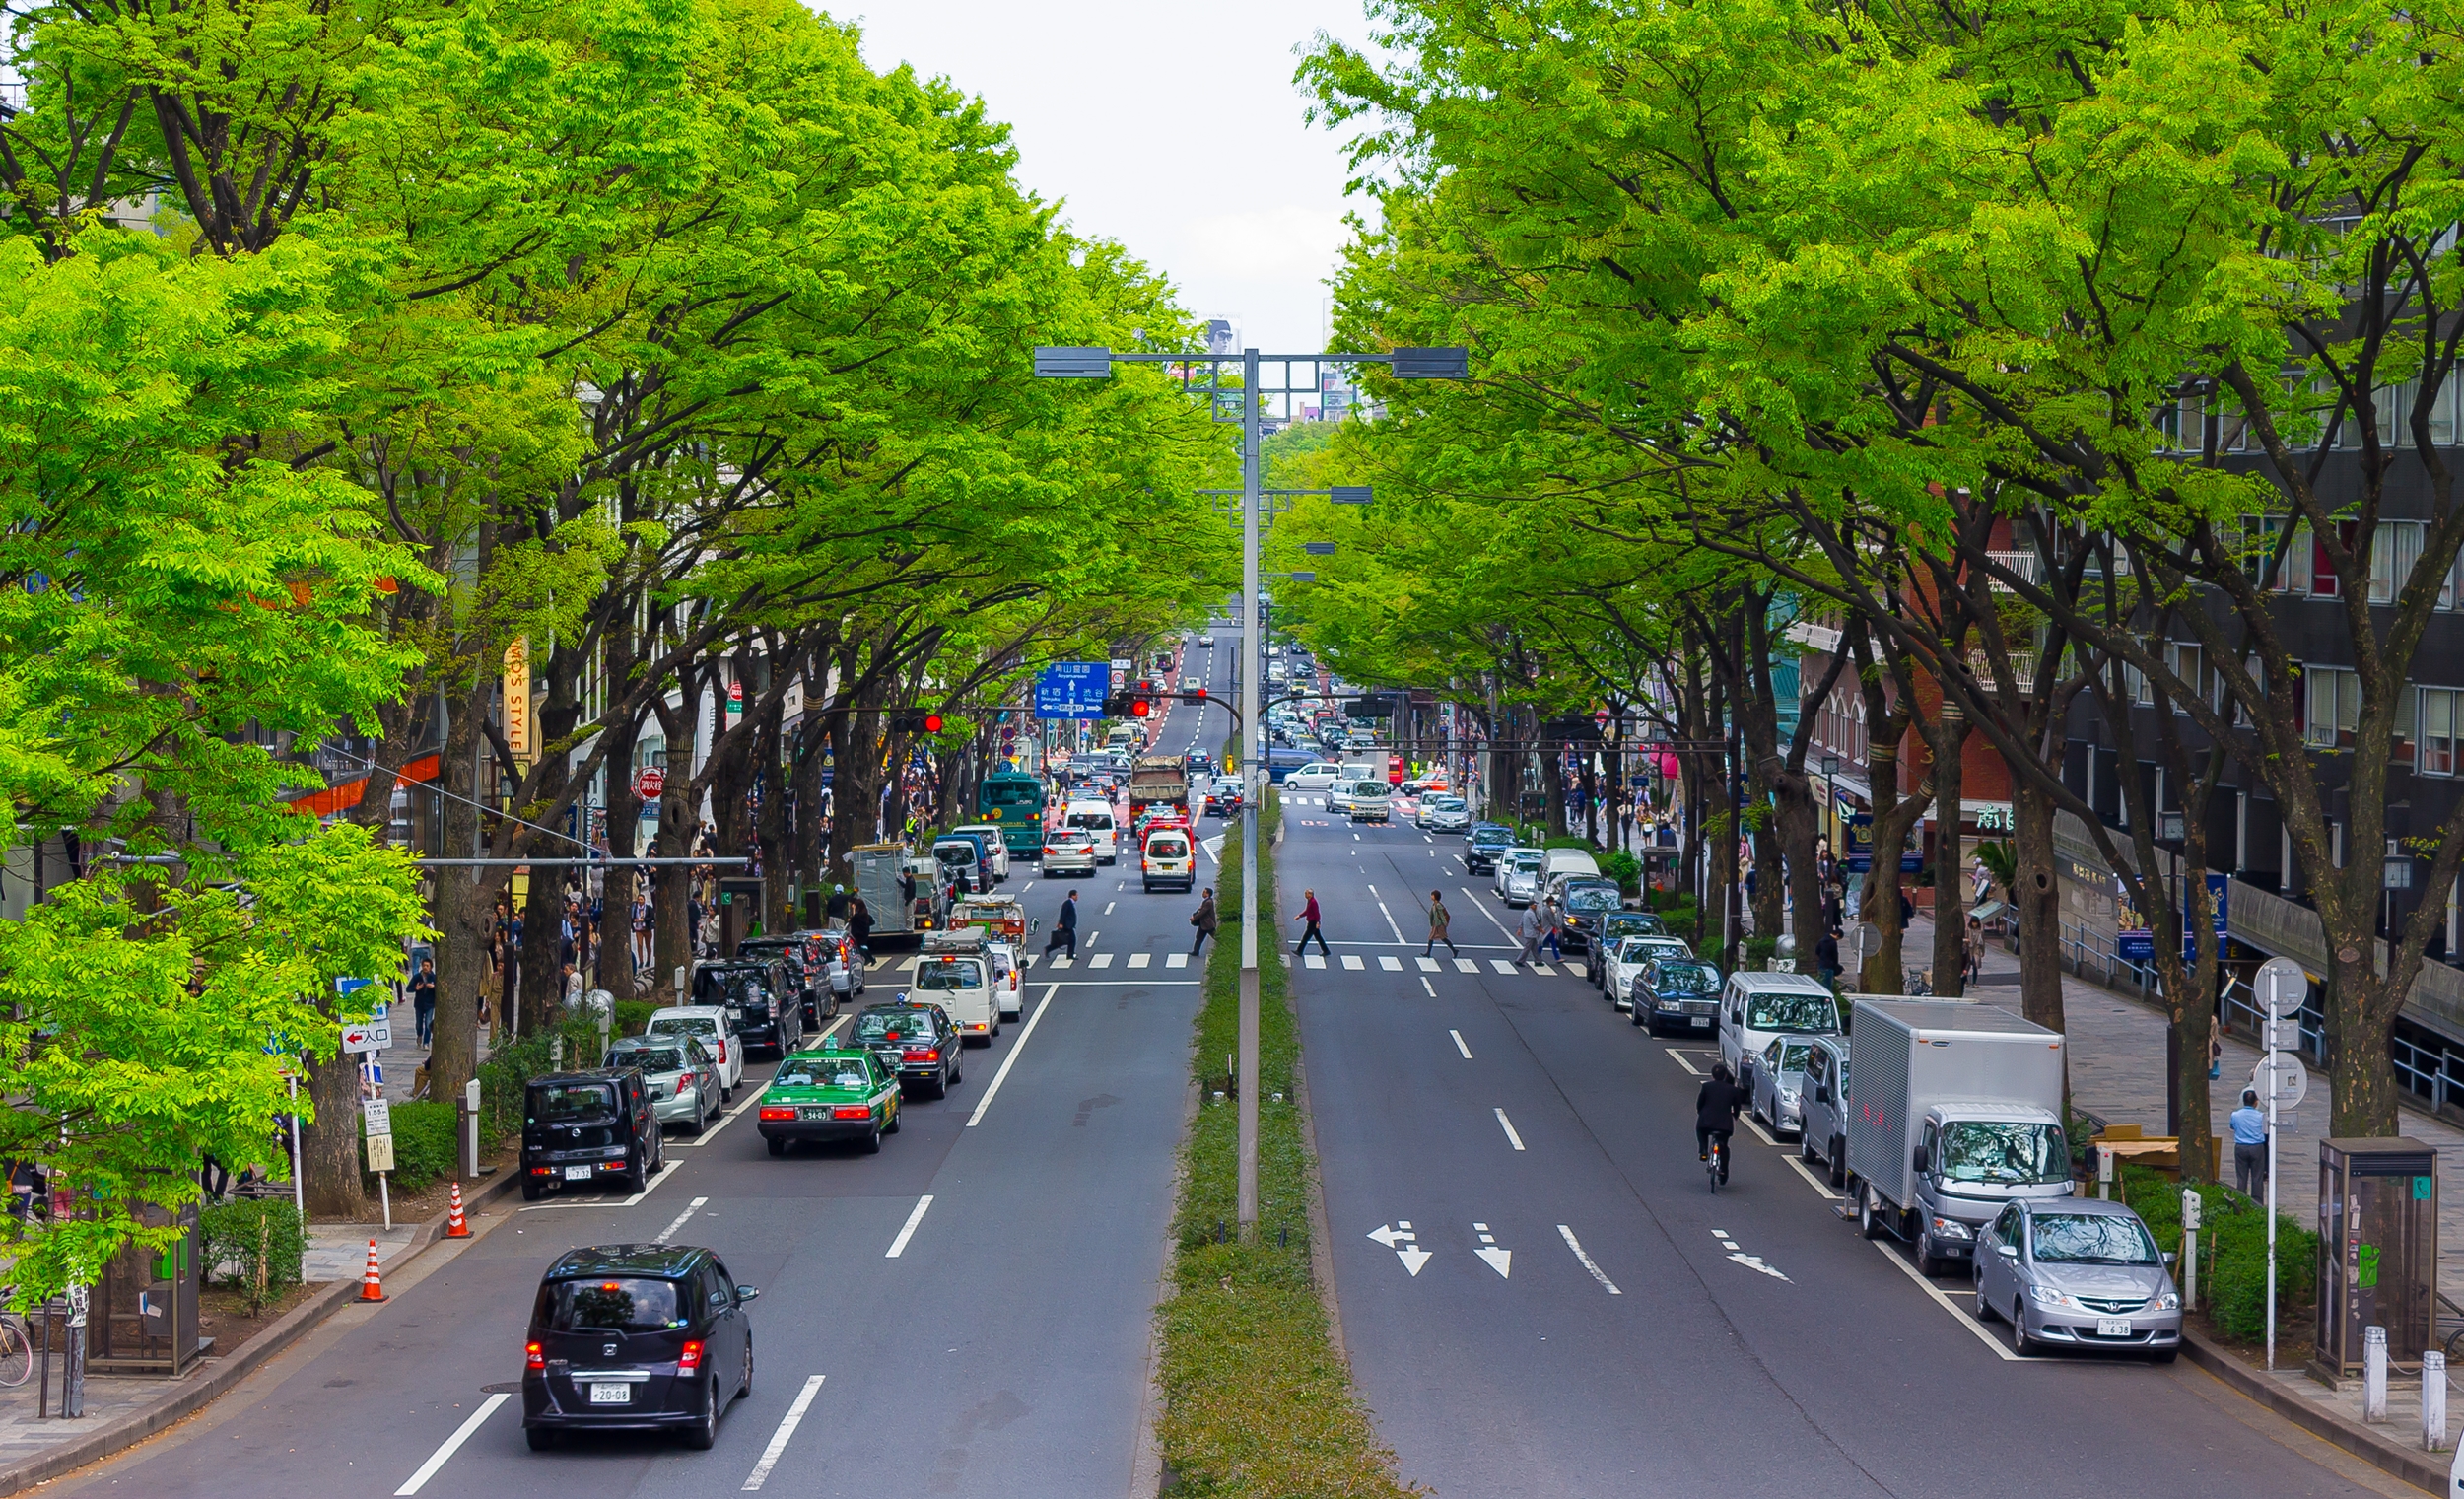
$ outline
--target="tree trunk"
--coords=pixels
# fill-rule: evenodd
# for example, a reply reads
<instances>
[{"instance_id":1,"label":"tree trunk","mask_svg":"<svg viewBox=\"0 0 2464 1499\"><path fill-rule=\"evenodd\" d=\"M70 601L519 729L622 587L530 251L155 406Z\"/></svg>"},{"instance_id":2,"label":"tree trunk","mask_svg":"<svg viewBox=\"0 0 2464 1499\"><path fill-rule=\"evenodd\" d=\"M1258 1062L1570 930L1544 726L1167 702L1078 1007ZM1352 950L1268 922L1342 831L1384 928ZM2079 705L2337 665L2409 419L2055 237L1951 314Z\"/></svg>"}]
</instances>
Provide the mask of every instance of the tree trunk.
<instances>
[{"instance_id":1,"label":"tree trunk","mask_svg":"<svg viewBox=\"0 0 2464 1499\"><path fill-rule=\"evenodd\" d=\"M438 929L437 998L432 1047L428 1062L432 1100L456 1097L477 1069L478 997L487 980L488 924L496 883L485 869L442 868L434 870ZM458 705L450 719L440 759L441 821L446 857L469 856L477 830L472 759L481 735L479 694L473 693Z\"/></svg>"},{"instance_id":2,"label":"tree trunk","mask_svg":"<svg viewBox=\"0 0 2464 1499\"><path fill-rule=\"evenodd\" d=\"M1540 745L1540 760L1542 792L1545 802L1544 826L1547 837L1565 836L1567 831L1562 753L1556 740Z\"/></svg>"},{"instance_id":3,"label":"tree trunk","mask_svg":"<svg viewBox=\"0 0 2464 1499\"><path fill-rule=\"evenodd\" d=\"M1877 927L1878 949L1865 960L1860 988L1873 994L1895 994L1904 991L1904 926L1900 911L1903 877L1899 858L1908 836L1931 803L1930 794L1900 799L1897 786L1897 743L1884 744L1878 736L1868 754L1873 799L1873 856L1861 899L1862 919Z\"/></svg>"},{"instance_id":4,"label":"tree trunk","mask_svg":"<svg viewBox=\"0 0 2464 1499\"><path fill-rule=\"evenodd\" d=\"M308 1093L313 1104L313 1116L301 1132L301 1167L305 1207L309 1219L358 1221L368 1204L360 1168L360 1057L355 1055L332 1055L309 1061Z\"/></svg>"},{"instance_id":5,"label":"tree trunk","mask_svg":"<svg viewBox=\"0 0 2464 1499\"><path fill-rule=\"evenodd\" d=\"M2066 1032L2060 947L2060 891L2055 871L2053 838L2055 808L2049 792L2023 777L2015 790L2015 889L2011 892L2019 931L2021 1010L2024 1018L2057 1032Z\"/></svg>"},{"instance_id":6,"label":"tree trunk","mask_svg":"<svg viewBox=\"0 0 2464 1499\"><path fill-rule=\"evenodd\" d=\"M1926 732L1932 751L1933 811L1937 830L1933 861L1934 899L1933 989L1940 996L1956 997L1964 993L1961 973L1964 958L1965 907L1959 896L1963 888L1961 868L1961 787L1964 746L1970 729L1954 705L1945 701L1935 724Z\"/></svg>"}]
</instances>

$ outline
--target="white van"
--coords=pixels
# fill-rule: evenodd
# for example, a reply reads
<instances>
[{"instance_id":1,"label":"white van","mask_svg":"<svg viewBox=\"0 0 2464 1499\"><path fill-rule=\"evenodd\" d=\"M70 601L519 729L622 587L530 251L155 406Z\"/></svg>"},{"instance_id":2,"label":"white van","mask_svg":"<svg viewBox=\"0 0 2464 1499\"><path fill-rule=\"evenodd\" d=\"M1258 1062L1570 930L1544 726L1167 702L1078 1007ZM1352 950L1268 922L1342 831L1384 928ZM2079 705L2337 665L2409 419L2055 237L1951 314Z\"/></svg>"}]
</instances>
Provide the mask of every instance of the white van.
<instances>
[{"instance_id":1,"label":"white van","mask_svg":"<svg viewBox=\"0 0 2464 1499\"><path fill-rule=\"evenodd\" d=\"M1746 1085L1748 1069L1775 1038L1840 1034L1837 1005L1829 989L1814 976L1794 973L1741 972L1730 975L1722 990L1718 1027L1721 1056L1740 1085Z\"/></svg>"},{"instance_id":2,"label":"white van","mask_svg":"<svg viewBox=\"0 0 2464 1499\"><path fill-rule=\"evenodd\" d=\"M1114 863L1117 856L1117 832L1112 805L1107 801L1085 799L1066 802L1061 826L1064 828L1087 833L1094 840L1096 855L1104 865Z\"/></svg>"},{"instance_id":3,"label":"white van","mask_svg":"<svg viewBox=\"0 0 2464 1499\"><path fill-rule=\"evenodd\" d=\"M1195 852L1190 832L1177 826L1149 829L1142 851L1141 869L1143 890L1151 893L1161 886L1175 888L1185 892L1193 888L1195 880Z\"/></svg>"},{"instance_id":4,"label":"white van","mask_svg":"<svg viewBox=\"0 0 2464 1499\"><path fill-rule=\"evenodd\" d=\"M1540 874L1540 884L1543 893L1557 894L1560 877L1601 877L1602 870L1593 855L1584 850L1572 848L1557 848L1544 851Z\"/></svg>"},{"instance_id":5,"label":"white van","mask_svg":"<svg viewBox=\"0 0 2464 1499\"><path fill-rule=\"evenodd\" d=\"M1384 780L1361 779L1352 783L1347 796L1345 809L1349 818L1355 822L1370 821L1383 823L1389 821L1392 788Z\"/></svg>"},{"instance_id":6,"label":"white van","mask_svg":"<svg viewBox=\"0 0 2464 1499\"><path fill-rule=\"evenodd\" d=\"M927 933L915 967L915 997L918 1002L937 1004L947 1013L963 1040L988 1043L998 1033L1001 1015L992 957L986 935L979 927Z\"/></svg>"},{"instance_id":7,"label":"white van","mask_svg":"<svg viewBox=\"0 0 2464 1499\"><path fill-rule=\"evenodd\" d=\"M991 853L992 876L995 883L1005 881L1010 875L1010 855L1000 827L990 822L958 826L950 831L954 834L980 835L987 843Z\"/></svg>"}]
</instances>

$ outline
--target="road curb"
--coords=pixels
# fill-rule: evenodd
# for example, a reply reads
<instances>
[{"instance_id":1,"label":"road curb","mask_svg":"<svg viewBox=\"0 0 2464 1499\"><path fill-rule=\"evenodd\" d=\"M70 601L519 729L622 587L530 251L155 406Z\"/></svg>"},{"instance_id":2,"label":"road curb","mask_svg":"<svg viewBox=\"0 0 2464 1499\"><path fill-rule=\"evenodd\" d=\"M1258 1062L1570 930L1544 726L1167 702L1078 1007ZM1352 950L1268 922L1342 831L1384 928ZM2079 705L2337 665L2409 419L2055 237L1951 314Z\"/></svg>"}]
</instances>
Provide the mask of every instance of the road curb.
<instances>
[{"instance_id":1,"label":"road curb","mask_svg":"<svg viewBox=\"0 0 2464 1499\"><path fill-rule=\"evenodd\" d=\"M352 1278L336 1281L254 1335L228 1356L210 1361L205 1371L184 1381L171 1398L112 1420L80 1438L0 1469L0 1496L18 1494L113 1456L187 1418L226 1393L341 1309L356 1304L362 1281ZM426 1221L386 1270L400 1270L443 1238L450 1215L449 1209ZM464 1197L466 1213L510 1192L519 1182L519 1171L506 1168L500 1178Z\"/></svg>"},{"instance_id":2,"label":"road curb","mask_svg":"<svg viewBox=\"0 0 2464 1499\"><path fill-rule=\"evenodd\" d=\"M2353 1422L2284 1390L2197 1331L2184 1328L2182 1351L2193 1362L2234 1390L2320 1438L2386 1472L2433 1494L2445 1494L2449 1468L2437 1465L2429 1454L2411 1451L2361 1424Z\"/></svg>"}]
</instances>

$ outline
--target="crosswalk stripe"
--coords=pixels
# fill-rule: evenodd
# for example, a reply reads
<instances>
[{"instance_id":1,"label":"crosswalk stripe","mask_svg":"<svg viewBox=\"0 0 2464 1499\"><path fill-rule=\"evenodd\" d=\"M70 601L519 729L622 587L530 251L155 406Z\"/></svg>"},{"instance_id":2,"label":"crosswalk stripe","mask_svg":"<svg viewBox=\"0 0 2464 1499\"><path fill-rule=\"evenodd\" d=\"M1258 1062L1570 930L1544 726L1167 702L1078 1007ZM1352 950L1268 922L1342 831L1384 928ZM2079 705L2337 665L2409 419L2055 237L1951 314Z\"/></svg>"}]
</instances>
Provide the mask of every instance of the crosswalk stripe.
<instances>
[{"instance_id":1,"label":"crosswalk stripe","mask_svg":"<svg viewBox=\"0 0 2464 1499\"><path fill-rule=\"evenodd\" d=\"M1510 975L1516 972L1516 968L1514 964L1506 960L1492 958L1491 963L1496 972Z\"/></svg>"},{"instance_id":2,"label":"crosswalk stripe","mask_svg":"<svg viewBox=\"0 0 2464 1499\"><path fill-rule=\"evenodd\" d=\"M1327 967L1325 957L1317 955L1306 955L1303 962L1307 968L1321 970Z\"/></svg>"},{"instance_id":3,"label":"crosswalk stripe","mask_svg":"<svg viewBox=\"0 0 2464 1499\"><path fill-rule=\"evenodd\" d=\"M1379 955L1379 967L1385 971L1401 972L1402 968L1400 960L1392 955Z\"/></svg>"},{"instance_id":4,"label":"crosswalk stripe","mask_svg":"<svg viewBox=\"0 0 2464 1499\"><path fill-rule=\"evenodd\" d=\"M1433 973L1441 971L1439 963L1431 957L1423 956L1415 959L1421 971Z\"/></svg>"},{"instance_id":5,"label":"crosswalk stripe","mask_svg":"<svg viewBox=\"0 0 2464 1499\"><path fill-rule=\"evenodd\" d=\"M1168 954L1166 960L1166 967L1172 969L1185 968L1189 960L1189 955L1185 953Z\"/></svg>"},{"instance_id":6,"label":"crosswalk stripe","mask_svg":"<svg viewBox=\"0 0 2464 1499\"><path fill-rule=\"evenodd\" d=\"M1341 965L1344 969L1354 971L1365 971L1365 966L1362 959L1355 955L1348 954L1340 956Z\"/></svg>"}]
</instances>

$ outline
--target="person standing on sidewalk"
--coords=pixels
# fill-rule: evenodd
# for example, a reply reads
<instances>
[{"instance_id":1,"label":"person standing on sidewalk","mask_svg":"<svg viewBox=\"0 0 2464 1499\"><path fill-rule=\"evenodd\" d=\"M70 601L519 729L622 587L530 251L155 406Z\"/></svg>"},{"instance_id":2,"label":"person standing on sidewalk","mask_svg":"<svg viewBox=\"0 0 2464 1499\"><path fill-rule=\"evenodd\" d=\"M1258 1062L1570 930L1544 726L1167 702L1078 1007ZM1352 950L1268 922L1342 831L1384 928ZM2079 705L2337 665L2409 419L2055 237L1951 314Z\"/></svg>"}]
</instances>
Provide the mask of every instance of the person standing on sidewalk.
<instances>
[{"instance_id":1,"label":"person standing on sidewalk","mask_svg":"<svg viewBox=\"0 0 2464 1499\"><path fill-rule=\"evenodd\" d=\"M414 1010L419 1045L432 1046L434 1021L437 999L437 982L432 961L423 959L419 971L410 982L409 988Z\"/></svg>"},{"instance_id":2,"label":"person standing on sidewalk","mask_svg":"<svg viewBox=\"0 0 2464 1499\"><path fill-rule=\"evenodd\" d=\"M2255 1090L2245 1090L2242 1095L2242 1106L2231 1113L2228 1124L2232 1133L2237 1188L2244 1195L2257 1199L2264 1193L2267 1174L2267 1122Z\"/></svg>"},{"instance_id":3,"label":"person standing on sidewalk","mask_svg":"<svg viewBox=\"0 0 2464 1499\"><path fill-rule=\"evenodd\" d=\"M1202 892L1201 904L1190 919L1196 932L1190 956L1195 958L1199 956L1206 940L1216 934L1218 927L1218 918L1215 898L1211 887L1206 887Z\"/></svg>"},{"instance_id":4,"label":"person standing on sidewalk","mask_svg":"<svg viewBox=\"0 0 2464 1499\"><path fill-rule=\"evenodd\" d=\"M1048 957L1056 947L1066 945L1066 956L1073 961L1075 957L1075 934L1077 919L1076 895L1073 887L1067 893L1056 920L1054 930L1049 938L1045 953Z\"/></svg>"},{"instance_id":5,"label":"person standing on sidewalk","mask_svg":"<svg viewBox=\"0 0 2464 1499\"><path fill-rule=\"evenodd\" d=\"M1432 889L1431 898L1426 912L1429 923L1429 939L1422 956L1432 956L1435 944L1444 941L1454 956L1460 957L1460 952L1450 937L1450 914L1444 905L1440 891Z\"/></svg>"},{"instance_id":6,"label":"person standing on sidewalk","mask_svg":"<svg viewBox=\"0 0 2464 1499\"><path fill-rule=\"evenodd\" d=\"M1837 929L1827 929L1814 945L1814 956L1818 975L1825 987L1835 988L1840 971L1840 957Z\"/></svg>"},{"instance_id":7,"label":"person standing on sidewalk","mask_svg":"<svg viewBox=\"0 0 2464 1499\"><path fill-rule=\"evenodd\" d=\"M1517 966L1537 965L1540 957L1539 948L1541 931L1540 907L1536 903L1525 907L1516 931L1523 945L1516 961Z\"/></svg>"},{"instance_id":8,"label":"person standing on sidewalk","mask_svg":"<svg viewBox=\"0 0 2464 1499\"><path fill-rule=\"evenodd\" d=\"M1303 911L1295 920L1305 923L1305 929L1295 949L1296 956L1304 952L1308 941L1314 938L1320 942L1322 956L1331 956L1331 951L1320 929L1321 912L1313 890L1305 890L1305 906Z\"/></svg>"}]
</instances>

